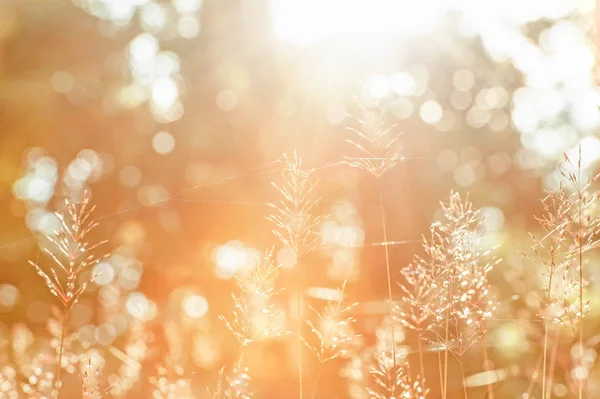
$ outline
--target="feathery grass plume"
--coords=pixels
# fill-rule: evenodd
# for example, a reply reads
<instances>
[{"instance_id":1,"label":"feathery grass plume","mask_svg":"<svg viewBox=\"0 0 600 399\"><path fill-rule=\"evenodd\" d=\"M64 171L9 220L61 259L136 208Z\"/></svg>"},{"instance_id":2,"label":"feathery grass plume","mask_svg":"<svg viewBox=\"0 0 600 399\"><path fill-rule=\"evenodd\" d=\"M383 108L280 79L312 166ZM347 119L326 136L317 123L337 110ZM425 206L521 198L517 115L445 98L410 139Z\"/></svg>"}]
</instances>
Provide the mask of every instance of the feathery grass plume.
<instances>
[{"instance_id":1,"label":"feathery grass plume","mask_svg":"<svg viewBox=\"0 0 600 399\"><path fill-rule=\"evenodd\" d=\"M314 249L318 238L316 228L321 219L316 213L320 199L315 193L318 180L314 179L312 170L302 168L302 160L295 151L292 155L283 154L283 161L285 165L282 171L283 182L280 184L272 183L283 198L276 203L268 204L275 210L267 219L274 224L273 233L283 244L287 248L299 258Z\"/></svg>"},{"instance_id":2,"label":"feathery grass plume","mask_svg":"<svg viewBox=\"0 0 600 399\"><path fill-rule=\"evenodd\" d=\"M487 276L490 271L499 261L493 254L492 250L484 248L481 241L482 219L478 211L474 210L470 201L462 199L458 193L452 192L447 203L441 203L443 215L442 221L432 223L431 238L424 243L428 260L414 263L415 271L414 277L421 274L427 278L427 283L435 292L409 298L408 304L412 307L418 307L430 313L430 318L436 322L429 329L435 337L430 340L443 346L445 352L444 367L444 385L443 392L445 398L447 391L447 354L449 350L459 361L464 374L462 358L465 352L485 334L484 320L490 318L497 304L488 291L490 286ZM416 324L412 321L408 318L406 324Z\"/></svg>"},{"instance_id":3,"label":"feathery grass plume","mask_svg":"<svg viewBox=\"0 0 600 399\"><path fill-rule=\"evenodd\" d=\"M455 344L448 346L458 357L462 356L470 346L476 342L484 332L483 321L491 316L497 305L489 292L488 274L499 261L493 254L492 250L483 248L481 241L482 220L478 211L472 209L472 204L467 200L462 200L458 193L452 193L448 202L442 205L444 220L436 226L432 245L436 267L440 268L431 284L435 284L441 300L447 303L442 309L429 309L439 320L442 313L449 315L450 330L443 328L444 338L448 332ZM439 322L435 330L441 326ZM452 342L444 339L445 343Z\"/></svg>"},{"instance_id":4,"label":"feathery grass plume","mask_svg":"<svg viewBox=\"0 0 600 399\"><path fill-rule=\"evenodd\" d=\"M443 268L437 262L436 252L440 249L435 245L436 233L436 223L430 227L430 238L422 238L425 257L416 256L415 260L400 270L404 280L398 284L403 292L402 305L396 305L395 311L401 324L416 334L419 357L419 365L421 376L425 376L422 342L429 331L435 327L438 323L436 316L430 309L434 309L443 313L448 305L445 296L438 295L438 284L432 282L439 281L440 277L436 274L443 272ZM443 377L441 365L441 353L437 350L441 389L443 393Z\"/></svg>"},{"instance_id":5,"label":"feathery grass plume","mask_svg":"<svg viewBox=\"0 0 600 399\"><path fill-rule=\"evenodd\" d=\"M345 280L342 287L338 288L336 298L329 299L323 311L319 312L311 306L311 310L316 314L319 320L318 325L315 325L310 319L305 322L311 329L318 341L318 346L314 346L302 337L303 341L307 347L315 356L319 363L313 388L311 398L315 397L321 371L322 365L331 360L349 355L348 345L359 335L354 334L351 325L355 322L355 318L349 315L357 303L346 305L343 300L346 284Z\"/></svg>"},{"instance_id":6,"label":"feathery grass plume","mask_svg":"<svg viewBox=\"0 0 600 399\"><path fill-rule=\"evenodd\" d=\"M565 165L558 170L563 179L555 190L549 191L543 201L544 215L537 219L544 232L542 238L531 234L533 256L524 254L541 266L543 298L540 302L539 314L542 319L569 327L575 336L576 326L581 323L579 330L580 360L579 366L583 368L583 318L589 310L589 301L584 301L584 287L588 284L583 274L584 254L597 247L600 242L598 235L600 231L600 218L594 216L597 208L600 193L591 188L600 175L595 176L587 182L582 181L581 148L579 148L579 159L576 166L565 153L564 157ZM544 399L547 393L546 379L552 380L552 374L546 375L549 325L545 322L544 331L542 375L542 394ZM583 379L579 379L579 396L581 398ZM552 363L550 369L554 368Z\"/></svg>"},{"instance_id":7,"label":"feathery grass plume","mask_svg":"<svg viewBox=\"0 0 600 399\"><path fill-rule=\"evenodd\" d=\"M369 399L394 399L398 398L425 399L430 391L425 388L423 377L418 375L416 379L411 378L408 362L404 365L400 366L395 365L388 351L377 351L375 355L375 364L371 367L370 374L374 384L373 388L368 387L366 388Z\"/></svg>"},{"instance_id":8,"label":"feathery grass plume","mask_svg":"<svg viewBox=\"0 0 600 399\"><path fill-rule=\"evenodd\" d=\"M68 198L65 200L66 212L59 211L54 213L62 225L55 236L45 236L51 245L42 250L52 259L53 263L49 273L43 270L37 262L28 261L44 280L51 293L59 299L64 308L70 310L79 298L93 278L83 282L76 281L83 271L93 266L108 255L98 256L92 252L107 241L102 241L90 244L87 240L87 236L98 224L89 218L95 207L89 208L90 195L86 189L79 205ZM62 279L59 274L63 275Z\"/></svg>"},{"instance_id":9,"label":"feathery grass plume","mask_svg":"<svg viewBox=\"0 0 600 399\"><path fill-rule=\"evenodd\" d=\"M100 369L98 366L94 371L92 368L91 359L88 359L88 363L84 367L83 373L80 374L80 380L82 389L82 393L83 399L100 399L104 398L108 395L111 390L111 386L102 387L99 385L100 373Z\"/></svg>"},{"instance_id":10,"label":"feathery grass plume","mask_svg":"<svg viewBox=\"0 0 600 399\"><path fill-rule=\"evenodd\" d=\"M318 347L312 345L303 338L305 345L312 351L316 358L321 364L340 357L344 357L348 355L348 344L357 337L352 330L351 325L357 320L349 314L358 303L346 305L343 300L346 283L345 281L342 286L338 291L336 299L329 300L324 310L320 312L310 307L320 320L317 326L310 320L305 321L318 340Z\"/></svg>"},{"instance_id":11,"label":"feathery grass plume","mask_svg":"<svg viewBox=\"0 0 600 399\"><path fill-rule=\"evenodd\" d=\"M255 258L254 266L248 276L234 277L241 294L232 293L234 304L233 317L230 321L225 316L220 316L226 326L238 340L243 349L247 348L250 344L264 338L281 336L287 333L278 325L278 318L283 314L277 308L274 300L280 291L275 288L275 281L279 273L279 266L275 264L272 254L272 250L266 250L264 256Z\"/></svg>"},{"instance_id":12,"label":"feathery grass plume","mask_svg":"<svg viewBox=\"0 0 600 399\"><path fill-rule=\"evenodd\" d=\"M89 243L86 238L97 225L90 217L95 207L89 207L90 193L85 189L81 202L77 203L68 198L65 201L65 212L58 211L54 213L62 225L55 235L45 236L51 245L42 249L51 259L54 265L49 268L49 274L37 262L29 261L43 279L51 293L58 298L64 309L61 338L59 350L56 380L56 398L58 398L63 355L64 343L69 315L71 310L94 277L94 276L82 282L78 281L82 273L92 267L107 256L98 256L93 251L106 242Z\"/></svg>"},{"instance_id":13,"label":"feathery grass plume","mask_svg":"<svg viewBox=\"0 0 600 399\"><path fill-rule=\"evenodd\" d=\"M443 261L445 257L441 251L442 247L436 244L440 243L439 224L435 223L430 226L430 238L422 237L422 245L425 253L425 257L416 256L414 261L401 269L404 281L397 283L403 292L402 305L397 305L400 323L404 326L422 335L432 329L437 323L430 309L443 309L446 305L444 296L438 295L439 288L437 283L441 278L440 274L444 272Z\"/></svg>"},{"instance_id":14,"label":"feathery grass plume","mask_svg":"<svg viewBox=\"0 0 600 399\"><path fill-rule=\"evenodd\" d=\"M579 206L584 214L582 218L583 225L581 229L583 244L581 248L583 254L596 247L600 241L597 236L600 226L600 219L589 214L596 205L597 193L590 195L586 192L592 182L574 192L569 191L561 182L558 189L548 193L542 201L545 215L537 219L545 233L543 237L539 238L532 234L533 243L532 247L535 258L544 268L541 275L544 282L543 289L545 299L540 310L540 316L547 320L567 326L575 333L575 327L589 310L589 302L584 303L582 313L579 305L581 288L585 287L586 281L581 286L579 279L579 222Z\"/></svg>"},{"instance_id":15,"label":"feathery grass plume","mask_svg":"<svg viewBox=\"0 0 600 399\"><path fill-rule=\"evenodd\" d=\"M383 187L381 179L382 175L395 166L400 158L400 149L397 145L399 135L392 136L391 132L396 125L388 126L385 120L385 109L379 108L377 102L373 105L365 105L366 102L357 100L357 105L362 115L354 117L358 123L358 128L348 127L350 131L354 133L356 137L346 140L364 155L358 158L345 157L345 163L353 167L365 170L376 177L380 185L379 196L385 255L389 306L389 316L392 321L391 331L392 343L392 358L396 367L395 338L395 332L393 324L394 312L394 305L392 293L392 283L388 245L387 230L383 196Z\"/></svg>"},{"instance_id":16,"label":"feathery grass plume","mask_svg":"<svg viewBox=\"0 0 600 399\"><path fill-rule=\"evenodd\" d=\"M272 250L266 250L262 257L256 256L254 266L248 275L235 278L242 295L232 294L235 306L233 312L233 319L229 320L223 316L219 316L226 326L239 341L241 348L239 358L231 376L225 377L222 370L217 389L213 395L215 399L244 399L252 397L248 388L250 378L247 369L243 367L243 362L249 346L253 343L265 338L282 336L288 333L278 325L278 319L283 313L278 311L274 299L280 291L275 288L275 281L279 273L279 265L275 264L272 254Z\"/></svg>"},{"instance_id":17,"label":"feathery grass plume","mask_svg":"<svg viewBox=\"0 0 600 399\"><path fill-rule=\"evenodd\" d=\"M298 343L298 370L300 399L303 399L302 350L303 345L301 332L302 322L302 276L300 266L300 258L305 254L313 250L319 237L316 228L322 218L316 214L320 199L315 192L318 181L313 178L313 170L302 169L302 161L295 152L290 156L284 154L283 158L285 166L282 172L283 181L280 185L272 183L283 198L275 204L269 204L276 211L266 218L274 224L273 232L283 245L295 255L297 263L298 284L297 299L297 313L298 323L297 327Z\"/></svg>"},{"instance_id":18,"label":"feathery grass plume","mask_svg":"<svg viewBox=\"0 0 600 399\"><path fill-rule=\"evenodd\" d=\"M354 133L354 137L345 140L359 150L363 157L344 157L344 162L349 165L366 171L379 178L386 172L395 166L400 159L400 149L397 145L400 136L390 134L396 125L388 125L385 119L385 114L386 110L379 107L375 104L374 106L368 106L357 100L356 102L360 115L352 115L357 123L357 127L348 127L347 129Z\"/></svg>"}]
</instances>

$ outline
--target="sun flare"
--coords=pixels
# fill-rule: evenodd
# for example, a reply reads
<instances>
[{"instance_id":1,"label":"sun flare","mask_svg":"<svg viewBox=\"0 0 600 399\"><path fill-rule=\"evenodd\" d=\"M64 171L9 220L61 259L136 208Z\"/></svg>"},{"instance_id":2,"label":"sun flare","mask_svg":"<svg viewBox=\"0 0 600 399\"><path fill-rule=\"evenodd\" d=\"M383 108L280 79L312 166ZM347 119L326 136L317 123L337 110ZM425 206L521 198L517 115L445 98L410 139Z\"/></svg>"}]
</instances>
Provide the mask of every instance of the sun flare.
<instances>
[{"instance_id":1,"label":"sun flare","mask_svg":"<svg viewBox=\"0 0 600 399\"><path fill-rule=\"evenodd\" d=\"M440 0L409 1L405 0L272 0L272 16L275 32L278 37L300 45L311 45L328 38L379 38L391 35L396 36L415 36L427 34L433 30L440 15L444 12L447 2Z\"/></svg>"}]
</instances>

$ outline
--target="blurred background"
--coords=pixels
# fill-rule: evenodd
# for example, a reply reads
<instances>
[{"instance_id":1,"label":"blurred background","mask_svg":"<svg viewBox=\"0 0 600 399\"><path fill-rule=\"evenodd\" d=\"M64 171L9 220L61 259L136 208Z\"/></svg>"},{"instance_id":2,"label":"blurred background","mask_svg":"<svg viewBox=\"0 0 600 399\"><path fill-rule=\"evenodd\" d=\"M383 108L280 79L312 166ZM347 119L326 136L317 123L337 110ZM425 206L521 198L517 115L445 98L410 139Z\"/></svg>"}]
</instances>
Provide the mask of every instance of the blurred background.
<instances>
[{"instance_id":1,"label":"blurred background","mask_svg":"<svg viewBox=\"0 0 600 399\"><path fill-rule=\"evenodd\" d=\"M100 276L73 311L70 327L77 335L72 345L100 362L116 397L147 397L157 363L174 362L173 373L189 376L198 399L215 383L219 368L235 362L238 345L218 316L232 311L233 276L266 248L275 245L275 254L284 267L280 279L282 309L295 309L293 261L280 247L265 218L278 195L271 183L280 181L280 155L296 150L319 179L320 213L330 216L320 226L322 248L306 256L304 279L307 288L337 288L347 279L347 298L360 304L355 310L362 346L375 345L386 313L386 279L378 191L382 183L388 228L393 277L421 251L419 241L452 188L466 194L485 213L490 243L501 247L502 262L492 273L502 321L489 326L492 361L511 375L497 384L497 397L516 397L527 390L539 351L540 324L531 320L536 311L527 307L527 268L519 255L541 209L540 200L557 176L554 167L564 151L575 158L581 144L584 170L592 173L600 156L600 93L596 80L597 10L594 0L425 0L415 1L267 0L1 0L0 5L0 333L0 362L15 362L15 352L28 357L52 341L53 298L27 261L39 256L39 238L56 230L57 220L52 213L69 196L90 188L99 227L93 235L108 241L109 258L94 267ZM379 181L368 174L341 164L343 156L357 153L346 143L359 92L380 103L400 140L402 161ZM292 338L267 340L254 348L247 361L256 398L295 398L297 349ZM353 381L365 377L356 361L338 360L325 365L317 396L330 398L365 397ZM566 398L573 382L569 349L573 337L564 337L565 357L557 360L555 396ZM467 374L482 372L480 351L473 349ZM306 352L306 386L312 387L316 362ZM593 305L587 330L591 340L599 319ZM414 336L401 336L410 360ZM600 388L592 377L587 386L593 398ZM320 307L320 300L308 291L307 303ZM484 397L485 388L473 388L473 397ZM438 397L437 383L431 383L432 397ZM76 375L64 384L78 384ZM426 356L437 367L436 355Z\"/></svg>"}]
</instances>

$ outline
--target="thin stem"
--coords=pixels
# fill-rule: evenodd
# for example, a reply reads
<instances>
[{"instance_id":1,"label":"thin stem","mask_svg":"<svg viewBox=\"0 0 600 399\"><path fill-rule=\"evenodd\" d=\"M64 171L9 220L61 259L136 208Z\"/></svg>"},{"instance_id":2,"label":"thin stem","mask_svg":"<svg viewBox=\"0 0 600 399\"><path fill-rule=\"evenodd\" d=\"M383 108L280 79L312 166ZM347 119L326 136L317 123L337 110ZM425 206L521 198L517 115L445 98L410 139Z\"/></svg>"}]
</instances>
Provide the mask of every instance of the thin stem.
<instances>
[{"instance_id":1,"label":"thin stem","mask_svg":"<svg viewBox=\"0 0 600 399\"><path fill-rule=\"evenodd\" d=\"M311 399L314 399L316 394L317 388L321 373L321 368L322 364L320 362L319 365L317 367L317 371L314 384L313 387L311 397Z\"/></svg>"},{"instance_id":2,"label":"thin stem","mask_svg":"<svg viewBox=\"0 0 600 399\"><path fill-rule=\"evenodd\" d=\"M548 330L548 326L547 322L544 322L544 334L543 353L543 357L542 378L542 399L546 398L546 364L547 352Z\"/></svg>"},{"instance_id":3,"label":"thin stem","mask_svg":"<svg viewBox=\"0 0 600 399\"><path fill-rule=\"evenodd\" d=\"M464 361L464 355L463 357L464 352L461 344L460 350L461 350L460 354L457 360L459 361L461 370L462 379L462 383L464 395L464 399L468 399L466 383L465 382L465 377L464 364L463 359ZM459 327L457 323L455 326L457 336L459 336Z\"/></svg>"},{"instance_id":4,"label":"thin stem","mask_svg":"<svg viewBox=\"0 0 600 399\"><path fill-rule=\"evenodd\" d=\"M483 340L484 362L484 370L486 371L490 371L489 362L489 358L487 346L487 343L485 339L485 335L483 335ZM489 399L494 399L494 394L493 389L492 382L488 382L487 386L488 396Z\"/></svg>"},{"instance_id":5,"label":"thin stem","mask_svg":"<svg viewBox=\"0 0 600 399\"><path fill-rule=\"evenodd\" d=\"M550 365L548 377L548 384L546 392L548 397L546 398L551 399L552 393L553 378L556 362L559 345L560 332L560 328L558 326L556 336L554 340L552 352L550 360ZM544 396L542 399L546 399Z\"/></svg>"},{"instance_id":6,"label":"thin stem","mask_svg":"<svg viewBox=\"0 0 600 399\"><path fill-rule=\"evenodd\" d=\"M463 359L462 354L459 361L461 370L462 379L462 383L464 396L465 399L468 399L467 389L465 381L465 375Z\"/></svg>"},{"instance_id":7,"label":"thin stem","mask_svg":"<svg viewBox=\"0 0 600 399\"><path fill-rule=\"evenodd\" d=\"M422 335L419 331L418 338L418 346L419 354L420 370L421 376L420 374L421 379L425 379L424 364L423 356L422 339Z\"/></svg>"},{"instance_id":8,"label":"thin stem","mask_svg":"<svg viewBox=\"0 0 600 399\"><path fill-rule=\"evenodd\" d=\"M62 325L61 338L59 352L58 365L55 384L55 388L56 392L55 395L55 399L59 398L60 381L61 375L62 365L62 361L64 349L64 343L66 335L67 329L67 325L70 313L71 308L69 307L64 311L63 316L63 321Z\"/></svg>"},{"instance_id":9,"label":"thin stem","mask_svg":"<svg viewBox=\"0 0 600 399\"><path fill-rule=\"evenodd\" d=\"M302 304L302 289L303 288L299 287L297 295L297 313L298 323L297 327L298 343L298 366L299 388L299 395L300 399L303 399L303 380L302 359L303 361L302 353L303 345L301 332L302 322L301 310ZM299 264L297 266L299 269Z\"/></svg>"},{"instance_id":10,"label":"thin stem","mask_svg":"<svg viewBox=\"0 0 600 399\"><path fill-rule=\"evenodd\" d=\"M540 364L542 360L542 355L540 355L537 360L535 368L529 383L527 393L527 397L531 397L536 381L539 379L538 373L539 373Z\"/></svg>"},{"instance_id":11,"label":"thin stem","mask_svg":"<svg viewBox=\"0 0 600 399\"><path fill-rule=\"evenodd\" d=\"M446 317L445 330L444 353L444 380L443 399L447 399L447 390L448 370L448 338L449 330L448 332L449 324L449 317L448 313L449 311L450 310L446 309Z\"/></svg>"},{"instance_id":12,"label":"thin stem","mask_svg":"<svg viewBox=\"0 0 600 399\"><path fill-rule=\"evenodd\" d=\"M548 324L544 320L544 334L543 357L542 385L542 399L546 398L545 397L546 389L546 359L547 355L548 333ZM555 258L554 249L550 252L552 253L551 257L549 279L547 293L547 303L550 304L551 297L550 295L552 288L553 275L555 263Z\"/></svg>"},{"instance_id":13,"label":"thin stem","mask_svg":"<svg viewBox=\"0 0 600 399\"><path fill-rule=\"evenodd\" d=\"M248 348L247 346L243 346L242 350L240 352L240 356L236 367L236 371L238 372L240 371L242 366L243 360L247 352Z\"/></svg>"},{"instance_id":14,"label":"thin stem","mask_svg":"<svg viewBox=\"0 0 600 399\"><path fill-rule=\"evenodd\" d=\"M583 220L582 201L583 203L581 184L581 144L579 147L578 174L578 193L579 199L578 203L579 211L579 265L579 294L580 316L579 342L580 352L580 366L583 370L583 327L584 329L583 320ZM583 378L579 378L579 399L582 399L583 389Z\"/></svg>"},{"instance_id":15,"label":"thin stem","mask_svg":"<svg viewBox=\"0 0 600 399\"><path fill-rule=\"evenodd\" d=\"M441 352L438 348L437 352L438 358L439 382L440 380L440 393L443 397L444 393L444 382L442 368Z\"/></svg>"},{"instance_id":16,"label":"thin stem","mask_svg":"<svg viewBox=\"0 0 600 399\"><path fill-rule=\"evenodd\" d=\"M389 256L388 246L387 241L387 231L385 213L384 209L383 194L383 186L380 178L379 180L380 186L380 207L382 223L384 244L385 252L386 264L387 280L388 290L389 310L389 314L391 325L392 353L393 367L395 371L397 367L396 360L396 351L395 346L396 344L395 337L393 311L392 285L391 280L391 274ZM395 395L395 385L393 391L393 395Z\"/></svg>"}]
</instances>

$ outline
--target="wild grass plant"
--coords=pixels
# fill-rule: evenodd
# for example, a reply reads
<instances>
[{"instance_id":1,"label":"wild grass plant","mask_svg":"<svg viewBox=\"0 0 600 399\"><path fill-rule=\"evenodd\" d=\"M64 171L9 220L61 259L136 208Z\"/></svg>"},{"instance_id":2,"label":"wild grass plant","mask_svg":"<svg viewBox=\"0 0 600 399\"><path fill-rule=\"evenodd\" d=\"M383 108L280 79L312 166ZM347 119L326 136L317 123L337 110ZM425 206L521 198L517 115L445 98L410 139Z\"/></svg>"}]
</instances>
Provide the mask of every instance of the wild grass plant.
<instances>
[{"instance_id":1,"label":"wild grass plant","mask_svg":"<svg viewBox=\"0 0 600 399\"><path fill-rule=\"evenodd\" d=\"M65 210L55 212L55 216L60 222L60 227L56 234L47 236L48 246L43 249L52 261L53 265L45 269L37 262L29 261L43 279L51 294L57 297L62 307L62 315L60 341L58 348L58 356L55 379L55 398L59 397L61 378L61 373L63 366L63 357L70 313L89 284L93 282L95 276L89 274L91 268L108 255L96 255L96 249L107 242L103 241L95 243L88 242L88 236L98 224L91 217L94 207L90 207L90 194L86 189L79 204L68 198L65 201ZM89 273L87 277L83 276L84 271ZM84 378L81 382L87 382L89 378ZM86 386L83 393L88 392L88 387Z\"/></svg>"},{"instance_id":2,"label":"wild grass plant","mask_svg":"<svg viewBox=\"0 0 600 399\"><path fill-rule=\"evenodd\" d=\"M376 104L364 105L361 101L357 101L359 112L356 118L357 126L348 128L354 135L346 141L359 151L361 156L353 158L347 156L345 162L349 165L368 172L378 180L379 186L379 201L383 238L383 244L385 256L390 320L393 320L394 304L392 289L392 278L388 240L387 224L384 203L384 194L382 176L396 165L400 159L400 149L397 145L399 136L391 134L396 125L387 125L385 117L385 110L379 108ZM394 323L391 323L391 357L394 370L398 368L396 350L396 339ZM396 394L394 385L391 394L393 398Z\"/></svg>"},{"instance_id":3,"label":"wild grass plant","mask_svg":"<svg viewBox=\"0 0 600 399\"><path fill-rule=\"evenodd\" d=\"M236 357L222 367L213 383L200 381L177 362L176 356L158 359L152 357L155 334L150 331L150 323L142 319L128 324L129 333L120 348L112 344L108 350L121 364L117 371L105 375L90 347L74 345L82 333L69 330L69 318L76 304L96 277L91 270L107 256L101 249L106 240L93 244L89 237L98 224L93 218L90 192L86 190L78 200L68 199L55 215L60 224L58 230L44 238L43 251L50 261L48 265L40 258L30 262L60 306L56 319L49 319L48 330L55 344L33 350L31 330L17 325L6 339L11 348L4 348L0 366L0 390L3 398L80 398L137 397L136 386L144 380L151 385L151 396L156 399L194 398L233 399L262 398L253 392L256 363L248 361L260 343L267 341L293 342L297 357L297 382L287 396L314 399L328 395L320 392L323 373L328 365L344 370L348 383L331 397L369 399L480 398L483 392L470 382L474 376L484 376L477 386L486 386L486 398L505 398L497 383L511 378L512 369L491 369L489 326L511 316L500 314L502 307L489 277L493 270L503 267L496 248L488 245L484 212L476 208L469 197L452 191L440 204L440 212L421 241L422 247L409 264L400 265L390 256L387 223L382 177L402 162L397 132L385 123L385 112L375 104L361 105L348 142L359 155L345 157L341 163L366 171L378 181L382 232L387 290L384 312L380 312L373 338L357 332L366 315L361 304L351 300L352 282L344 282L336 289L330 289L326 302L315 306L307 305L305 271L312 266L307 255L320 250L319 226L324 219L316 169L308 168L296 152L282 157L281 175L272 183L279 198L271 203L267 220L272 224L275 243L294 257L291 271L283 266L271 248L256 256L249 266L234 277L236 287L231 295L233 309L219 318L237 342ZM574 397L584 398L589 366L582 318L591 308L586 298L588 254L599 246L600 221L596 215L598 194L593 189L596 179L585 177L580 154L576 162L567 157L560 169L561 183L542 200L545 213L537 219L544 233L531 235L532 243L522 252L538 272L535 307L543 328L539 366L527 377L531 383L520 397L549 399L556 396L557 364L565 327L576 340L568 386ZM78 392L64 388L65 369L67 374L80 373ZM291 298L288 291L295 295L295 318L287 317L285 300ZM283 274L295 274L295 287L281 286ZM483 362L465 366L470 355L483 356ZM309 397L306 391L308 374L313 378ZM454 378L450 367L460 368L460 378ZM427 368L428 363L437 365L435 372Z\"/></svg>"},{"instance_id":4,"label":"wild grass plant","mask_svg":"<svg viewBox=\"0 0 600 399\"><path fill-rule=\"evenodd\" d=\"M297 319L298 360L299 397L303 399L303 362L302 351L303 347L302 334L302 326L303 322L302 313L303 302L304 278L301 262L302 256L314 249L319 237L315 230L321 218L317 213L320 198L316 196L315 190L317 183L313 176L313 171L302 167L302 160L295 152L290 156L284 154L283 159L284 167L282 171L283 182L279 184L272 182L274 186L282 197L280 201L271 205L274 212L266 218L274 224L273 234L279 239L286 249L292 253L296 261L298 283L296 315Z\"/></svg>"},{"instance_id":5,"label":"wild grass plant","mask_svg":"<svg viewBox=\"0 0 600 399\"><path fill-rule=\"evenodd\" d=\"M579 146L578 161L572 161L565 153L564 163L558 170L560 181L555 189L547 192L546 196L542 201L545 213L537 219L543 231L541 236L531 234L532 243L530 252L526 254L539 268L541 295L539 295L538 314L544 325L542 361L542 399L551 398L556 358L561 330L561 326L568 328L574 336L578 336L577 347L574 364L574 374L577 378L578 397L583 397L584 376L587 372L584 353L584 336L583 317L590 311L589 300L585 300L585 289L588 283L584 270L585 256L599 245L600 220L596 215L599 193L592 188L599 175L586 180L582 177L581 148ZM549 357L549 346L553 348Z\"/></svg>"}]
</instances>

